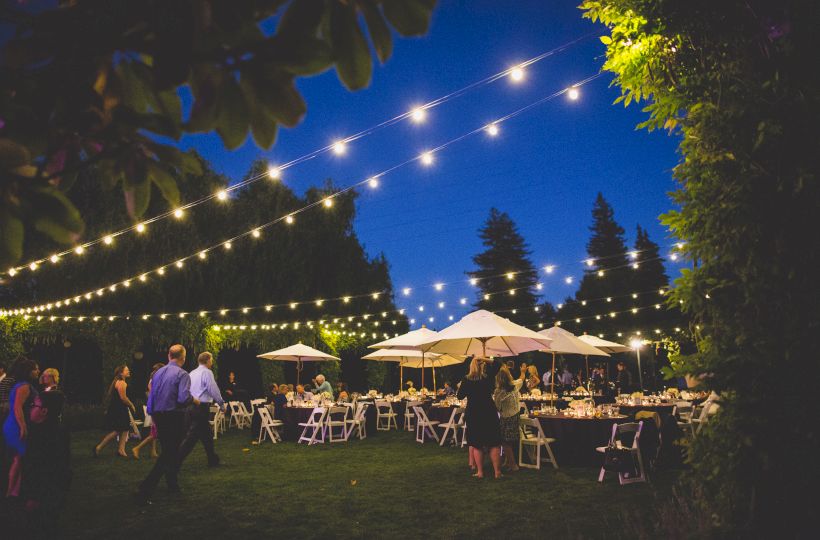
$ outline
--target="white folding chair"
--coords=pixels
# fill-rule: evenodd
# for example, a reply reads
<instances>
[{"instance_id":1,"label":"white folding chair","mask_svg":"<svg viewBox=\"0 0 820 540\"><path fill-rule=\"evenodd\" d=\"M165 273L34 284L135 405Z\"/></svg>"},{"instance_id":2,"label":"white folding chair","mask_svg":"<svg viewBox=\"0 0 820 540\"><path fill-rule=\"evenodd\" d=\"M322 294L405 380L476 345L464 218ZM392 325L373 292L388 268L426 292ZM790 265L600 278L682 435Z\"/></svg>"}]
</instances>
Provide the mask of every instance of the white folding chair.
<instances>
[{"instance_id":1,"label":"white folding chair","mask_svg":"<svg viewBox=\"0 0 820 540\"><path fill-rule=\"evenodd\" d=\"M136 420L133 415L129 407L128 412L130 425L133 432L138 440L142 440L142 435L140 431L140 426L144 425L142 420Z\"/></svg>"},{"instance_id":2,"label":"white folding chair","mask_svg":"<svg viewBox=\"0 0 820 540\"><path fill-rule=\"evenodd\" d=\"M348 429L347 438L349 438L351 432L355 429L357 430L357 434L360 440L367 437L366 428L366 412L369 406L369 403L358 403L355 414L354 413L353 418L347 421L348 425Z\"/></svg>"},{"instance_id":3,"label":"white folding chair","mask_svg":"<svg viewBox=\"0 0 820 540\"><path fill-rule=\"evenodd\" d=\"M393 410L390 402L386 400L375 400L375 404L377 417L376 426L376 430L386 431L391 429L391 423L394 429L398 429L397 425L396 414Z\"/></svg>"},{"instance_id":4,"label":"white folding chair","mask_svg":"<svg viewBox=\"0 0 820 540\"><path fill-rule=\"evenodd\" d=\"M710 416L714 414L719 407L715 402L707 400L702 403L699 414L695 417L694 411L693 413L690 426L691 432L693 439L702 430L704 425L708 422Z\"/></svg>"},{"instance_id":5,"label":"white folding chair","mask_svg":"<svg viewBox=\"0 0 820 540\"><path fill-rule=\"evenodd\" d=\"M440 446L444 446L445 442L449 439L453 446L459 446L458 431L462 422L462 418L464 414L464 408L458 407L454 407L451 413L449 420L445 423L439 425L440 428L445 428L440 440Z\"/></svg>"},{"instance_id":6,"label":"white folding chair","mask_svg":"<svg viewBox=\"0 0 820 540\"><path fill-rule=\"evenodd\" d=\"M459 423L459 426L461 430L461 447L464 448L467 444L467 440L466 435L467 431L466 418L466 413L461 416Z\"/></svg>"},{"instance_id":7,"label":"white folding chair","mask_svg":"<svg viewBox=\"0 0 820 540\"><path fill-rule=\"evenodd\" d=\"M546 437L540 423L537 419L526 417L520 417L520 424L521 436L519 439L519 467L528 468L540 469L542 462L548 462L552 464L555 469L559 468L550 444L556 441L555 439ZM532 463L525 463L524 458L524 449L526 447L528 456L535 461ZM542 457L542 447L546 450L547 455Z\"/></svg>"},{"instance_id":8,"label":"white folding chair","mask_svg":"<svg viewBox=\"0 0 820 540\"><path fill-rule=\"evenodd\" d=\"M219 433L224 432L224 412L220 406L216 405L211 405L209 408L209 423L213 428L213 439L216 440Z\"/></svg>"},{"instance_id":9,"label":"white folding chair","mask_svg":"<svg viewBox=\"0 0 820 540\"><path fill-rule=\"evenodd\" d=\"M250 400L250 404L252 408L258 407L258 406L267 404L266 403L266 399L262 398L260 398L256 399Z\"/></svg>"},{"instance_id":10,"label":"white folding chair","mask_svg":"<svg viewBox=\"0 0 820 540\"><path fill-rule=\"evenodd\" d=\"M269 438L273 444L281 441L281 434L277 431L285 426L282 421L273 419L269 410L265 407L258 407L257 410L261 420L260 429L257 444Z\"/></svg>"},{"instance_id":11,"label":"white folding chair","mask_svg":"<svg viewBox=\"0 0 820 540\"><path fill-rule=\"evenodd\" d=\"M151 416L148 414L146 405L142 406L144 414L143 428L149 428L153 425L153 421Z\"/></svg>"},{"instance_id":12,"label":"white folding chair","mask_svg":"<svg viewBox=\"0 0 820 540\"><path fill-rule=\"evenodd\" d=\"M411 431L415 430L414 421L416 418L413 409L422 403L418 401L408 401L406 404L404 418L404 431Z\"/></svg>"},{"instance_id":13,"label":"white folding chair","mask_svg":"<svg viewBox=\"0 0 820 540\"><path fill-rule=\"evenodd\" d=\"M245 426L245 416L243 412L241 406L240 408L241 403L237 401L228 401L228 407L230 411L230 415L228 427L230 428L233 425L242 430Z\"/></svg>"},{"instance_id":14,"label":"white folding chair","mask_svg":"<svg viewBox=\"0 0 820 540\"><path fill-rule=\"evenodd\" d=\"M328 434L329 442L347 442L349 433L347 427L351 409L346 406L331 406L325 418L325 424ZM339 436L334 437L335 432L334 427L339 432Z\"/></svg>"},{"instance_id":15,"label":"white folding chair","mask_svg":"<svg viewBox=\"0 0 820 540\"><path fill-rule=\"evenodd\" d=\"M328 411L323 407L315 407L312 411L307 422L297 424L304 429L297 443L307 442L310 445L324 443L325 439L324 434L325 430L324 421Z\"/></svg>"},{"instance_id":16,"label":"white folding chair","mask_svg":"<svg viewBox=\"0 0 820 540\"><path fill-rule=\"evenodd\" d=\"M624 448L620 439L620 435L627 433L634 433L632 445L629 449L631 454L638 464L638 476L631 477L626 473L618 473L620 484L622 485L639 482L646 482L647 480L640 450L640 436L643 425L643 421L634 423L614 424L612 430L609 446L614 446L618 448ZM598 481L603 482L607 471L602 465L599 475ZM600 453L604 454L608 446L595 448Z\"/></svg>"},{"instance_id":17,"label":"white folding chair","mask_svg":"<svg viewBox=\"0 0 820 540\"><path fill-rule=\"evenodd\" d=\"M423 444L425 441L425 434L429 434L436 442L439 442L439 438L434 428L440 423L437 421L430 421L421 405L415 405L412 407L416 420L416 441Z\"/></svg>"}]
</instances>

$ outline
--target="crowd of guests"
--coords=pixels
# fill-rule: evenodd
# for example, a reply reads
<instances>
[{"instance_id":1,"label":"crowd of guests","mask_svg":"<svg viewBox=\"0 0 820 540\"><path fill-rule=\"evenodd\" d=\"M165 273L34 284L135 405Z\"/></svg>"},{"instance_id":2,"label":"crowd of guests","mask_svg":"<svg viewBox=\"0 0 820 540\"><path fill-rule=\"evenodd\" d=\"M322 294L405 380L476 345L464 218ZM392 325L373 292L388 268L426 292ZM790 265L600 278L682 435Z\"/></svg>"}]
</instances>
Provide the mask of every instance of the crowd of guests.
<instances>
[{"instance_id":1,"label":"crowd of guests","mask_svg":"<svg viewBox=\"0 0 820 540\"><path fill-rule=\"evenodd\" d=\"M0 488L4 489L6 497L5 507L10 510L3 530L9 532L28 530L30 524L36 524L40 534L48 535L55 532L57 515L64 502L71 479L69 436L62 419L65 398L59 386L60 373L52 367L41 372L37 363L25 357L18 357L8 369L0 364L0 420L2 424Z\"/></svg>"}]
</instances>

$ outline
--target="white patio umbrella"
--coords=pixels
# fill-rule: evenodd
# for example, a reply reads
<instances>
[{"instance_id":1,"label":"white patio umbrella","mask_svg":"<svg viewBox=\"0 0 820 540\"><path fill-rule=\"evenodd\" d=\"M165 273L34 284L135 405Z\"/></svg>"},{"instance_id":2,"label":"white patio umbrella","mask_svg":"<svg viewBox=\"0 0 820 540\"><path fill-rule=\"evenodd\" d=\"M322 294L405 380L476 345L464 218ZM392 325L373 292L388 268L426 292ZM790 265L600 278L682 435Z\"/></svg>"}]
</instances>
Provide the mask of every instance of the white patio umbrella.
<instances>
[{"instance_id":1,"label":"white patio umbrella","mask_svg":"<svg viewBox=\"0 0 820 540\"><path fill-rule=\"evenodd\" d=\"M556 325L548 329L537 332L552 339L550 346L550 350L546 351L552 353L552 363L550 383L550 392L554 396L555 357L556 353L584 355L586 358L590 355L597 356L609 356L609 354L587 343L570 332ZM588 360L587 362L587 378L588 376Z\"/></svg>"},{"instance_id":2,"label":"white patio umbrella","mask_svg":"<svg viewBox=\"0 0 820 540\"><path fill-rule=\"evenodd\" d=\"M459 321L441 331L428 343L422 344L429 352L456 354L454 355L474 355L485 358L489 356L514 356L525 352L549 349L552 340L548 337L544 336L486 310L479 310L465 316Z\"/></svg>"},{"instance_id":3,"label":"white patio umbrella","mask_svg":"<svg viewBox=\"0 0 820 540\"><path fill-rule=\"evenodd\" d=\"M303 366L303 362L312 361L340 360L339 358L310 347L299 342L299 343L285 348L258 355L258 357L270 360L291 361L296 362L297 376L297 385L299 384L300 376Z\"/></svg>"},{"instance_id":4,"label":"white patio umbrella","mask_svg":"<svg viewBox=\"0 0 820 540\"><path fill-rule=\"evenodd\" d=\"M435 369L451 365L455 365L463 362L465 357L454 356L443 354L429 353L425 353L417 349L408 349L389 348L385 349L380 349L362 357L363 360L372 360L398 362L403 376L403 368L423 368L431 367L433 371L434 392L436 389Z\"/></svg>"},{"instance_id":5,"label":"white patio umbrella","mask_svg":"<svg viewBox=\"0 0 820 540\"><path fill-rule=\"evenodd\" d=\"M422 370L422 386L424 386L424 375L425 359L428 348L422 346L422 344L429 341L435 337L437 333L423 326L420 328L369 346L369 348L384 349L388 348L392 349L415 350L421 352ZM400 367L400 377L403 377L403 364Z\"/></svg>"}]
</instances>

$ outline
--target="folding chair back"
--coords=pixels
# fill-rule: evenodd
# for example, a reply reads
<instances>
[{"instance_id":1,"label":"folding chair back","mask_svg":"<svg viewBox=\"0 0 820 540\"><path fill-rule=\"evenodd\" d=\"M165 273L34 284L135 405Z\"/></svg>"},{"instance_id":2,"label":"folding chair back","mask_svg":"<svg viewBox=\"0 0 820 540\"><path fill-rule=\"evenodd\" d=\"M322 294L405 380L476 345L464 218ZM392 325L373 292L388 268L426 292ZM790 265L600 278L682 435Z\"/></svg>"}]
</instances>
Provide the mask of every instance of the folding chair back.
<instances>
[{"instance_id":1,"label":"folding chair back","mask_svg":"<svg viewBox=\"0 0 820 540\"><path fill-rule=\"evenodd\" d=\"M440 440L440 446L444 446L445 442L450 441L454 446L458 446L459 442L458 437L458 431L463 422L464 408L460 407L454 407L451 413L449 420L445 423L438 426L445 428Z\"/></svg>"},{"instance_id":2,"label":"folding chair back","mask_svg":"<svg viewBox=\"0 0 820 540\"><path fill-rule=\"evenodd\" d=\"M351 411L350 407L343 406L333 406L329 408L326 418L325 423L328 433L330 442L342 442L346 441L349 434L347 427ZM335 431L339 432L339 436L335 436Z\"/></svg>"},{"instance_id":3,"label":"folding chair back","mask_svg":"<svg viewBox=\"0 0 820 540\"><path fill-rule=\"evenodd\" d=\"M146 405L142 405L144 416L143 426L144 428L148 428L152 426L153 422L152 417L148 414Z\"/></svg>"},{"instance_id":4,"label":"folding chair back","mask_svg":"<svg viewBox=\"0 0 820 540\"><path fill-rule=\"evenodd\" d=\"M135 420L135 419L129 407L128 412L130 425L133 432L138 440L142 440L142 436L140 431L140 427L144 422L140 420Z\"/></svg>"},{"instance_id":5,"label":"folding chair back","mask_svg":"<svg viewBox=\"0 0 820 540\"><path fill-rule=\"evenodd\" d=\"M376 429L384 431L386 430L390 430L392 425L394 429L397 429L396 413L393 411L391 403L387 400L375 400L376 414L377 414Z\"/></svg>"},{"instance_id":6,"label":"folding chair back","mask_svg":"<svg viewBox=\"0 0 820 540\"><path fill-rule=\"evenodd\" d=\"M306 442L310 445L324 443L325 419L328 411L323 407L315 407L312 411L306 423L300 423L299 425L304 428L300 437L297 443Z\"/></svg>"},{"instance_id":7,"label":"folding chair back","mask_svg":"<svg viewBox=\"0 0 820 540\"><path fill-rule=\"evenodd\" d=\"M423 444L426 433L437 442L440 442L434 427L440 423L437 421L430 421L427 416L422 406L420 405L413 405L412 407L416 420L416 441Z\"/></svg>"},{"instance_id":8,"label":"folding chair back","mask_svg":"<svg viewBox=\"0 0 820 540\"><path fill-rule=\"evenodd\" d=\"M620 448L627 448L623 443L623 437L633 434L631 445L628 448L638 463L638 472L637 476L633 476L628 473L618 472L620 484L623 485L638 482L646 482L647 480L642 456L640 448L640 437L644 422L640 421L630 423L618 424L614 424L612 430L609 445ZM602 465L599 475L599 482L602 482L607 472ZM599 447L597 450L602 453L606 453L606 447Z\"/></svg>"},{"instance_id":9,"label":"folding chair back","mask_svg":"<svg viewBox=\"0 0 820 540\"><path fill-rule=\"evenodd\" d=\"M271 442L274 443L281 441L281 437L277 431L277 429L283 426L282 422L273 419L269 410L265 407L258 407L257 411L260 416L261 421L259 434L257 442L258 444L267 438L270 438Z\"/></svg>"},{"instance_id":10,"label":"folding chair back","mask_svg":"<svg viewBox=\"0 0 820 540\"><path fill-rule=\"evenodd\" d=\"M406 403L404 419L404 431L414 431L414 423L417 419L414 413L415 407L420 406L422 402L416 401L407 401Z\"/></svg>"},{"instance_id":11,"label":"folding chair back","mask_svg":"<svg viewBox=\"0 0 820 540\"><path fill-rule=\"evenodd\" d=\"M548 462L552 464L555 469L558 469L557 461L551 447L551 443L555 442L555 439L546 437L540 423L537 419L526 417L520 417L519 424L521 435L519 439L519 467L528 468L540 469L542 462ZM525 450L532 463L524 461ZM542 448L546 451L546 455L542 457Z\"/></svg>"}]
</instances>

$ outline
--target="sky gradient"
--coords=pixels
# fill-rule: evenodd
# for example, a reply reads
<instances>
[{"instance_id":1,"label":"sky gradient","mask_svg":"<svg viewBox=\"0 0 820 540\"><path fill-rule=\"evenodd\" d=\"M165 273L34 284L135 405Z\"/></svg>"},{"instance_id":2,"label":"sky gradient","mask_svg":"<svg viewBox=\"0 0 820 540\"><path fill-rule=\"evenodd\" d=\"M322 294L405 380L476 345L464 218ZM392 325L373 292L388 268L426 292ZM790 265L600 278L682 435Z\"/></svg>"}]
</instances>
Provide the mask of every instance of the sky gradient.
<instances>
[{"instance_id":1,"label":"sky gradient","mask_svg":"<svg viewBox=\"0 0 820 540\"><path fill-rule=\"evenodd\" d=\"M382 178L378 188L361 190L355 229L370 255L386 255L400 306L409 308L410 316L437 329L469 311L457 303L460 298L476 299L463 273L473 268L471 257L483 249L476 233L494 206L510 215L531 247L535 266L557 265L553 275L542 273L544 299L557 303L573 293L582 274L593 203L598 191L611 203L631 245L639 223L662 248L672 243L657 217L672 206L667 193L675 188L671 171L677 161L677 139L662 132L635 131L635 125L646 117L637 106L612 105L618 89L608 87L612 77L606 74L583 87L576 102L562 95L502 124L497 138L482 133L466 138L436 154L432 166L411 163ZM333 70L297 83L308 104L308 115L297 128L281 131L273 149L261 152L250 139L237 151L225 151L217 135L186 136L181 145L199 150L217 170L235 180L243 178L253 160L262 157L275 164L286 162L362 130L592 32L604 32L583 18L573 2L536 0L511 3L483 1L440 1L429 35L421 39L397 39L393 56L385 66L376 67L370 88L352 94L343 88ZM330 177L339 188L353 184L600 72L604 47L594 35L567 50L529 66L520 84L503 78L429 110L424 123L404 121L349 144L344 156L325 154L286 170L282 180L300 194ZM431 286L436 282L451 283L438 293ZM403 287L414 287L409 298L400 294ZM667 265L672 278L678 273L674 263ZM573 285L565 284L565 276L575 277Z\"/></svg>"}]
</instances>

